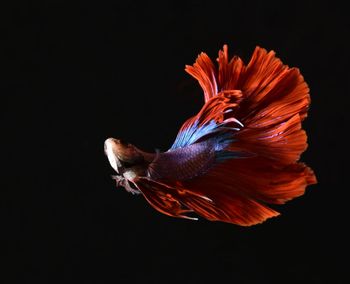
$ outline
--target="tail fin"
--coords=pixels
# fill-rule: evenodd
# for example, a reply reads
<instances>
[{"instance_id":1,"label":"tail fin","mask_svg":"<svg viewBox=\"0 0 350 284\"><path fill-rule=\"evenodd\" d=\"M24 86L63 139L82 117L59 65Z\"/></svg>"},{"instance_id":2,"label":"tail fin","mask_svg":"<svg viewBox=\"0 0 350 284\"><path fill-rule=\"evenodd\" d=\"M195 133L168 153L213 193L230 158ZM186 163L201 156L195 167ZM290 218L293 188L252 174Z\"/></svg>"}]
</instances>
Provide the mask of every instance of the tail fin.
<instances>
[{"instance_id":1,"label":"tail fin","mask_svg":"<svg viewBox=\"0 0 350 284\"><path fill-rule=\"evenodd\" d=\"M305 131L301 128L301 122L305 119L310 102L309 89L298 69L290 68L282 63L280 59L276 58L273 51L267 52L264 48L256 47L251 59L246 67L240 58L236 56L229 62L228 57L228 49L226 44L217 59L219 66L217 70L207 55L203 53L199 56L193 66L186 66L186 71L198 80L204 91L206 103L213 97L238 90L242 92L238 107L235 107L229 115L242 123L245 127L235 135L236 142L232 146L233 150L240 149L254 153L285 164L289 164L298 160L301 154L307 147Z\"/></svg>"},{"instance_id":2,"label":"tail fin","mask_svg":"<svg viewBox=\"0 0 350 284\"><path fill-rule=\"evenodd\" d=\"M182 132L195 125L198 119L203 120L206 114L216 118L215 123L219 124L234 118L245 126L232 134L234 139L226 149L235 152L251 153L244 158L228 160L215 166L204 175L182 183L184 188L202 196L210 198L215 206L220 208L225 213L215 217L219 220L244 225L252 225L260 222L278 214L263 204L268 203L281 204L303 194L308 185L316 183L316 178L312 170L302 163L298 163L301 154L307 147L307 136L301 125L306 116L310 102L309 89L298 69L286 66L276 57L273 51L268 52L261 47L256 48L248 65L244 65L241 59L236 57L229 61L226 44L217 59L219 66L217 70L206 54L201 53L193 66L186 66L186 71L198 80L203 89L206 103L203 108L207 112L199 114L186 122L182 128ZM227 97L227 93L236 93L239 91L241 95L229 112L225 106L217 108L210 108L219 96ZM232 103L232 101L222 99L222 102Z\"/></svg>"},{"instance_id":3,"label":"tail fin","mask_svg":"<svg viewBox=\"0 0 350 284\"><path fill-rule=\"evenodd\" d=\"M302 128L301 123L306 116L310 102L309 89L298 69L292 68L291 69L284 65L275 55L272 51L268 53L265 49L257 47L253 55L251 60L241 75L241 79L238 87L242 90L244 97L239 107L234 115L238 119L246 126L241 132L237 134L237 143L233 146L242 148L253 152L264 157L286 165L296 162L307 147L307 137L305 132Z\"/></svg>"},{"instance_id":4,"label":"tail fin","mask_svg":"<svg viewBox=\"0 0 350 284\"><path fill-rule=\"evenodd\" d=\"M206 104L203 108L216 96L223 96L230 92L242 92L238 106L233 107L231 112L224 115L217 112L216 116L226 120L234 117L245 126L235 136L235 142L230 147L235 150L242 149L275 161L284 165L296 162L307 147L307 136L300 123L306 118L310 102L309 89L298 69L290 68L282 63L280 59L276 58L273 51L267 52L264 48L256 47L251 59L246 67L240 58L235 56L230 62L228 58L228 49L226 44L218 56L219 69L215 68L207 55L203 53L198 57L194 66L186 66L186 71L198 80L204 91ZM216 110L227 109L227 106L210 112L213 118ZM196 121L197 116L191 120ZM190 125L184 125L186 129Z\"/></svg>"}]
</instances>

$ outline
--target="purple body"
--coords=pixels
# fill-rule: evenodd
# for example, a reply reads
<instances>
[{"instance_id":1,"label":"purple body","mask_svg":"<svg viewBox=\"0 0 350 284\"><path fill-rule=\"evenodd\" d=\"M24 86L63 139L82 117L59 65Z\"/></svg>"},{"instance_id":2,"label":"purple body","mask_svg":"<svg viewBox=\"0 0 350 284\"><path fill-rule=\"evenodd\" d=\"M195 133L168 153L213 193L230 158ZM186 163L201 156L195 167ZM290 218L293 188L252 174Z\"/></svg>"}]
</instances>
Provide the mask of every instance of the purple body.
<instances>
[{"instance_id":1,"label":"purple body","mask_svg":"<svg viewBox=\"0 0 350 284\"><path fill-rule=\"evenodd\" d=\"M193 178L206 172L213 164L215 160L215 143L213 140L209 140L190 145L185 147L167 151L168 152L160 153L150 165L148 170L149 174L152 179L161 179L184 180Z\"/></svg>"}]
</instances>

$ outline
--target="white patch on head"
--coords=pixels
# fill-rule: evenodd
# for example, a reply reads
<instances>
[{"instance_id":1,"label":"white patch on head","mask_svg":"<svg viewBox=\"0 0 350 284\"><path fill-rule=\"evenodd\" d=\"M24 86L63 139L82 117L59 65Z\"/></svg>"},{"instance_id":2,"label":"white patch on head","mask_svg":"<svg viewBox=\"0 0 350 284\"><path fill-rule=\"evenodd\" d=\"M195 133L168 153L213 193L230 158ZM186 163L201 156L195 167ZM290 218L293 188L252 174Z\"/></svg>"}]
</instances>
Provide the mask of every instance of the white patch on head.
<instances>
[{"instance_id":1,"label":"white patch on head","mask_svg":"<svg viewBox=\"0 0 350 284\"><path fill-rule=\"evenodd\" d=\"M109 161L110 164L113 169L118 173L119 173L118 169L118 165L119 163L118 159L114 153L113 150L113 142L108 139L105 142L105 152Z\"/></svg>"},{"instance_id":2,"label":"white patch on head","mask_svg":"<svg viewBox=\"0 0 350 284\"><path fill-rule=\"evenodd\" d=\"M124 173L123 175L127 180L132 181L137 177L137 175L134 171L130 170L129 170L125 172Z\"/></svg>"}]
</instances>

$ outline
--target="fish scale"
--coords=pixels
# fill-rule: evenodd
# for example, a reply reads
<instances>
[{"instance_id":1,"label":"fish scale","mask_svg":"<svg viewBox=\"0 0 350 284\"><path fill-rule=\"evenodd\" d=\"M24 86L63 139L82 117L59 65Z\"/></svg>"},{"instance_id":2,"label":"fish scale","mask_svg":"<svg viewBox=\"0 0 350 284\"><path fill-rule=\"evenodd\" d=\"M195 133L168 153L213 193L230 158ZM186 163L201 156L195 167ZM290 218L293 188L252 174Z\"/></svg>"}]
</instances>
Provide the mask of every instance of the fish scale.
<instances>
[{"instance_id":1,"label":"fish scale","mask_svg":"<svg viewBox=\"0 0 350 284\"><path fill-rule=\"evenodd\" d=\"M168 179L187 180L206 172L213 163L215 159L215 141L213 140L206 141L197 143L184 147L162 153L156 159L150 166L149 174L151 178L158 179Z\"/></svg>"}]
</instances>

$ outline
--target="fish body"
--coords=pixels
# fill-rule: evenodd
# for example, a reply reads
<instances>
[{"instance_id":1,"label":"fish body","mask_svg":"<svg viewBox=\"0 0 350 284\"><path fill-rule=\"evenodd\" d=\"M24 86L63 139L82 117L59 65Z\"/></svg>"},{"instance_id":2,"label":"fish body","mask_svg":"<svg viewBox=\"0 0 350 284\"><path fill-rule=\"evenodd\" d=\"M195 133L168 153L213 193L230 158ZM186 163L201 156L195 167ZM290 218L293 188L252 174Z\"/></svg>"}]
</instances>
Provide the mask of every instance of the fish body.
<instances>
[{"instance_id":1,"label":"fish body","mask_svg":"<svg viewBox=\"0 0 350 284\"><path fill-rule=\"evenodd\" d=\"M185 147L172 150L160 154L153 162L148 169L149 177L155 180L169 179L173 179L181 181L187 180L204 174L215 162L215 141L210 140L193 144Z\"/></svg>"},{"instance_id":2,"label":"fish body","mask_svg":"<svg viewBox=\"0 0 350 284\"><path fill-rule=\"evenodd\" d=\"M112 167L116 173L113 177L117 183L131 193L141 193L155 209L167 215L181 218L196 219L189 214L194 213L212 221L221 221L246 226L260 223L280 213L270 208L267 204L282 204L296 197L303 195L306 187L317 182L313 171L303 163L298 162L300 155L307 147L305 131L301 128L301 123L306 117L310 102L309 89L298 69L286 66L276 57L273 51L268 52L260 47L256 48L249 63L245 66L241 59L235 56L229 62L227 45L219 53L217 69L206 54L201 53L193 66L186 66L186 71L198 80L203 90L205 103L199 113L185 122L181 128L171 148L165 152L147 153L130 144L118 139L110 138L105 141L105 152Z\"/></svg>"}]
</instances>

